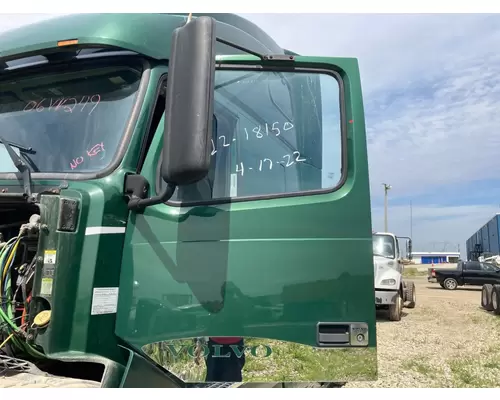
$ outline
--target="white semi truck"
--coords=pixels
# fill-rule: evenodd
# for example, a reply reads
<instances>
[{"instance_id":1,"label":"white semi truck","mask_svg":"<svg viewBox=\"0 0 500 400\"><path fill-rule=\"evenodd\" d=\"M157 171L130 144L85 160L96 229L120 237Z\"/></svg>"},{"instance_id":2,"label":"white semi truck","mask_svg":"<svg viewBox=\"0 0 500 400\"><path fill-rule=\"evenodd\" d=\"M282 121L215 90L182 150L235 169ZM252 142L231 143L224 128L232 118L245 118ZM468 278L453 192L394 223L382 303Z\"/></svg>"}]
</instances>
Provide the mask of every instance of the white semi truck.
<instances>
[{"instance_id":1,"label":"white semi truck","mask_svg":"<svg viewBox=\"0 0 500 400\"><path fill-rule=\"evenodd\" d=\"M414 282L404 280L402 275L404 268L402 255L399 244L399 239L407 240L407 258L411 261L412 240L408 237L397 237L393 233L381 232L373 232L373 253L376 309L387 309L389 320L394 321L401 321L402 310L406 303L406 308L414 308L416 303L416 292Z\"/></svg>"}]
</instances>

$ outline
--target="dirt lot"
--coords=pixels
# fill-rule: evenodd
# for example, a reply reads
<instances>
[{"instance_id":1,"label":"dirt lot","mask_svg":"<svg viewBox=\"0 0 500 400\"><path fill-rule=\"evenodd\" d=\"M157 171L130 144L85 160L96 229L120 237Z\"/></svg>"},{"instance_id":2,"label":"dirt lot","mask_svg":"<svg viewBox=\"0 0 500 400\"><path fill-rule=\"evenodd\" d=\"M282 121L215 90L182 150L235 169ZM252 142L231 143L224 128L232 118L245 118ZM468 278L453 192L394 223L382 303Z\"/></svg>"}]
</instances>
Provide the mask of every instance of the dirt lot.
<instances>
[{"instance_id":1,"label":"dirt lot","mask_svg":"<svg viewBox=\"0 0 500 400\"><path fill-rule=\"evenodd\" d=\"M56 377L47 377L23 373L11 376L0 376L0 388L98 388L100 384L95 382L75 379L63 379Z\"/></svg>"},{"instance_id":2,"label":"dirt lot","mask_svg":"<svg viewBox=\"0 0 500 400\"><path fill-rule=\"evenodd\" d=\"M382 313L377 324L379 380L375 382L350 382L347 387L500 387L500 318L484 311L480 307L481 289L473 287L461 288L454 291L443 290L437 283L428 283L426 277L412 277L417 289L417 306L413 309L405 309L405 314L400 322L388 322Z\"/></svg>"}]
</instances>

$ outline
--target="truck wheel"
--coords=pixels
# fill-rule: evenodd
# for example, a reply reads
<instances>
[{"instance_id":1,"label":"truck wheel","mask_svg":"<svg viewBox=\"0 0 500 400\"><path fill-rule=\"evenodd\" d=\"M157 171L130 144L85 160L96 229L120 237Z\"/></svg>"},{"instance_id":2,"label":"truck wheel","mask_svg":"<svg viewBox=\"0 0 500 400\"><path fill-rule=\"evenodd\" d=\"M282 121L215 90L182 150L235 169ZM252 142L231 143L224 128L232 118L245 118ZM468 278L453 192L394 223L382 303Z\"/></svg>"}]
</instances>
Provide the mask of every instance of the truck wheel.
<instances>
[{"instance_id":1,"label":"truck wheel","mask_svg":"<svg viewBox=\"0 0 500 400\"><path fill-rule=\"evenodd\" d=\"M392 321L400 321L401 319L402 310L403 306L403 298L402 291L398 291L398 295L396 298L395 304L390 304L389 307L389 320Z\"/></svg>"},{"instance_id":2,"label":"truck wheel","mask_svg":"<svg viewBox=\"0 0 500 400\"><path fill-rule=\"evenodd\" d=\"M487 311L493 311L492 301L492 297L493 285L489 284L485 284L482 288L481 297L481 306Z\"/></svg>"},{"instance_id":3,"label":"truck wheel","mask_svg":"<svg viewBox=\"0 0 500 400\"><path fill-rule=\"evenodd\" d=\"M416 302L416 290L414 282L411 281L406 283L406 301L408 301L408 303L406 307L411 309L415 308Z\"/></svg>"},{"instance_id":4,"label":"truck wheel","mask_svg":"<svg viewBox=\"0 0 500 400\"><path fill-rule=\"evenodd\" d=\"M492 309L495 315L500 315L500 285L493 285L491 296L491 303Z\"/></svg>"},{"instance_id":5,"label":"truck wheel","mask_svg":"<svg viewBox=\"0 0 500 400\"><path fill-rule=\"evenodd\" d=\"M446 278L443 283L446 290L455 290L458 286L458 282L453 278Z\"/></svg>"}]
</instances>

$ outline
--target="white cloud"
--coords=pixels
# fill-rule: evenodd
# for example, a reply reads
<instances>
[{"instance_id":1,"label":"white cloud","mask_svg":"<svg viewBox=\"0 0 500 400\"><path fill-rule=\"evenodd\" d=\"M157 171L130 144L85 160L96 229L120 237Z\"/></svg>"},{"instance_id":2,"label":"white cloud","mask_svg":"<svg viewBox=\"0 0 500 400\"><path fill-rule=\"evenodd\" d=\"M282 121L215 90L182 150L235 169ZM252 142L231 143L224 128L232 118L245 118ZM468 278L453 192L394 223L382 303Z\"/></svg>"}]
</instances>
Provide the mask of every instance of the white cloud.
<instances>
[{"instance_id":1,"label":"white cloud","mask_svg":"<svg viewBox=\"0 0 500 400\"><path fill-rule=\"evenodd\" d=\"M371 110L370 124L367 129L371 142L369 150L370 156L371 175L374 179L373 184L382 179L388 180L401 190L419 195L442 184L463 184L478 179L496 179L498 175L500 143L500 137L497 133L500 122L500 114L496 112L497 103L500 98L500 55L476 54L469 59L454 67L445 68L439 78L428 83L424 82L419 90L428 92L422 98L410 88L406 93L393 101L387 97L376 102L378 106ZM385 118L378 116L376 108L380 108Z\"/></svg>"},{"instance_id":2,"label":"white cloud","mask_svg":"<svg viewBox=\"0 0 500 400\"><path fill-rule=\"evenodd\" d=\"M485 40L494 43L495 37L485 37L484 33L496 28L498 17L482 15L402 14L381 15L371 14L285 14L239 14L252 21L271 35L281 46L305 55L321 55L333 57L355 57L359 59L365 96L379 89L386 91L405 87L405 84L419 79L418 74L425 72L425 76L432 76L441 71L444 64L458 62L477 52L477 47L486 45Z\"/></svg>"}]
</instances>

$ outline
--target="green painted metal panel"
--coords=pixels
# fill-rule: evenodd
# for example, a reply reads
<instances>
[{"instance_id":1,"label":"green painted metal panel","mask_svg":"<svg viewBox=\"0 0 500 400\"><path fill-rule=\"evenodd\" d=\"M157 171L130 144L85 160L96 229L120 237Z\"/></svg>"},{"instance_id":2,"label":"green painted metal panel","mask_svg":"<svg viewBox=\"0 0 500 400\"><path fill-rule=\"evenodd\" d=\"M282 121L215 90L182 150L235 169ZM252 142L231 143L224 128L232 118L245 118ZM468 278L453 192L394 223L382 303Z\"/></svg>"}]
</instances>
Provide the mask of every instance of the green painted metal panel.
<instances>
[{"instance_id":1,"label":"green painted metal panel","mask_svg":"<svg viewBox=\"0 0 500 400\"><path fill-rule=\"evenodd\" d=\"M243 375L244 381L329 381L371 379L376 378L376 351L375 302L373 288L372 233L365 128L358 67L356 59L297 57L297 63L302 66L319 66L339 72L345 85L347 177L342 187L333 192L314 195L185 207L161 204L130 215L127 226L120 283L120 294L116 334L137 349L144 348L154 353L150 345L159 342L189 347L190 339L200 336L241 336L250 344L270 345L276 355L295 352L298 374L282 364L278 368L267 358L249 361ZM369 343L366 348L326 349L315 352L318 322L366 322L369 328ZM142 173L150 182L156 182L163 133L160 127L153 140ZM183 376L175 360L167 355L163 360L166 366L187 381L199 381L201 376ZM255 62L255 57L224 57L224 62L233 64ZM277 373L257 374L255 368L272 371ZM315 370L311 364L321 366Z\"/></svg>"},{"instance_id":2,"label":"green painted metal panel","mask_svg":"<svg viewBox=\"0 0 500 400\"><path fill-rule=\"evenodd\" d=\"M16 58L21 54L36 54L48 49L56 49L59 41L78 39L79 46L94 45L117 47L139 53L158 60L167 60L170 55L170 39L173 30L186 22L186 15L164 14L76 14L42 21L0 34L0 60ZM282 54L283 50L263 31L251 22L232 14L202 14L215 17L218 21L217 26L217 35L226 39L266 53ZM218 54L240 54L240 51L221 44L217 44Z\"/></svg>"}]
</instances>

